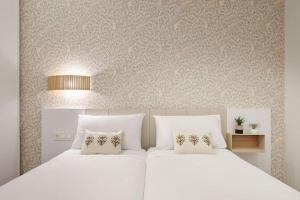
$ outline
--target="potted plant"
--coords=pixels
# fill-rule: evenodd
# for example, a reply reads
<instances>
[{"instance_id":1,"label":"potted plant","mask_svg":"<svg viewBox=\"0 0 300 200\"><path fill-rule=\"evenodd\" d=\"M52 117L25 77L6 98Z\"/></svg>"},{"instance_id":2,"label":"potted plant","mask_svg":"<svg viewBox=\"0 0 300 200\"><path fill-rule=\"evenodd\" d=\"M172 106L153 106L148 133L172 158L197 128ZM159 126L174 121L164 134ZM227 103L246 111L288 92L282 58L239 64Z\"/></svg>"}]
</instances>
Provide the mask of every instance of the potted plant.
<instances>
[{"instance_id":1,"label":"potted plant","mask_svg":"<svg viewBox=\"0 0 300 200\"><path fill-rule=\"evenodd\" d=\"M246 120L242 117L240 116L236 118L235 119L236 125L235 129L235 133L238 134L243 134L243 124L245 121Z\"/></svg>"},{"instance_id":2,"label":"potted plant","mask_svg":"<svg viewBox=\"0 0 300 200\"><path fill-rule=\"evenodd\" d=\"M249 125L251 129L250 128L250 133L255 134L259 131L257 131L258 124L256 123L250 123Z\"/></svg>"}]
</instances>

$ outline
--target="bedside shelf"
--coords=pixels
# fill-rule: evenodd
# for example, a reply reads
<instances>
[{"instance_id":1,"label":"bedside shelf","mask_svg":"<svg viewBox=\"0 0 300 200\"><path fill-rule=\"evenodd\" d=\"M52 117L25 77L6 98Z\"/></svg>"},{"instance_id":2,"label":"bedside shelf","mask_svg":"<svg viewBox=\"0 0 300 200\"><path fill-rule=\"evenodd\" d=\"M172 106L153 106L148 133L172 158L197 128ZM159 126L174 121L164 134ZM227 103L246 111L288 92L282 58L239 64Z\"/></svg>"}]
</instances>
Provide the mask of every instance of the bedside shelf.
<instances>
[{"instance_id":1,"label":"bedside shelf","mask_svg":"<svg viewBox=\"0 0 300 200\"><path fill-rule=\"evenodd\" d=\"M234 134L228 133L227 136L228 147L232 152L239 153L263 153L265 150L265 135L263 134Z\"/></svg>"}]
</instances>

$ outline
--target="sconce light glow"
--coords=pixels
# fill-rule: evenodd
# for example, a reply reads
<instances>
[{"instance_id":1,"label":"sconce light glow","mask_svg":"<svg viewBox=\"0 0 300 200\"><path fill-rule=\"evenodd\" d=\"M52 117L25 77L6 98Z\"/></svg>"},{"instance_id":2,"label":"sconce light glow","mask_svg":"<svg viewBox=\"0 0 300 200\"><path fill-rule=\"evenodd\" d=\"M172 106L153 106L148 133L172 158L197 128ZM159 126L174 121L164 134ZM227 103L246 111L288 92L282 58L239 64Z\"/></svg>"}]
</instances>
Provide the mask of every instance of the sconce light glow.
<instances>
[{"instance_id":1,"label":"sconce light glow","mask_svg":"<svg viewBox=\"0 0 300 200\"><path fill-rule=\"evenodd\" d=\"M48 76L48 90L89 90L91 89L91 85L90 76L74 75L57 75L53 76Z\"/></svg>"}]
</instances>

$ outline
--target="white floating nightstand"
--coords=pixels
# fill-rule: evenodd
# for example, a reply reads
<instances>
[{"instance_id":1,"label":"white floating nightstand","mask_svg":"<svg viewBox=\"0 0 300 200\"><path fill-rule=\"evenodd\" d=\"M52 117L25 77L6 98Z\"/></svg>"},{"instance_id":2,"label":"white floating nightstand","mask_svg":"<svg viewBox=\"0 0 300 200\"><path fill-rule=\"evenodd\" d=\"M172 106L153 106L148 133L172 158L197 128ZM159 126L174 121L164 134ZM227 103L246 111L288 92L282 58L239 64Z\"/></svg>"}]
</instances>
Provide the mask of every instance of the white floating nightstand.
<instances>
[{"instance_id":1,"label":"white floating nightstand","mask_svg":"<svg viewBox=\"0 0 300 200\"><path fill-rule=\"evenodd\" d=\"M227 133L227 139L228 147L232 152L241 153L263 153L265 150L265 134L258 133L256 134L237 134Z\"/></svg>"}]
</instances>

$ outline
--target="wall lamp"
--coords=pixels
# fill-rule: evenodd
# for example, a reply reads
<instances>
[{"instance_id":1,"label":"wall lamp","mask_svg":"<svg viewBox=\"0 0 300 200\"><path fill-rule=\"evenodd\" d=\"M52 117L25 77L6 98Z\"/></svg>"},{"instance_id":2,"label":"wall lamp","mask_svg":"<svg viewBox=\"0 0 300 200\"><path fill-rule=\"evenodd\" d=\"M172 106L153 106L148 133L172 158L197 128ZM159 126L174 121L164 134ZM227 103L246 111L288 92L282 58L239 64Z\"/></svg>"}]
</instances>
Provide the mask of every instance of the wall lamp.
<instances>
[{"instance_id":1,"label":"wall lamp","mask_svg":"<svg viewBox=\"0 0 300 200\"><path fill-rule=\"evenodd\" d=\"M90 82L91 77L90 76L74 75L57 75L53 76L48 76L48 90L90 90L91 88L91 80Z\"/></svg>"}]
</instances>

